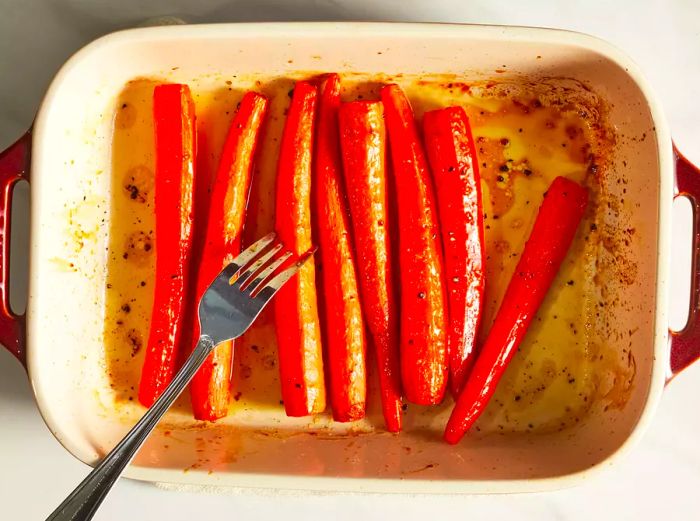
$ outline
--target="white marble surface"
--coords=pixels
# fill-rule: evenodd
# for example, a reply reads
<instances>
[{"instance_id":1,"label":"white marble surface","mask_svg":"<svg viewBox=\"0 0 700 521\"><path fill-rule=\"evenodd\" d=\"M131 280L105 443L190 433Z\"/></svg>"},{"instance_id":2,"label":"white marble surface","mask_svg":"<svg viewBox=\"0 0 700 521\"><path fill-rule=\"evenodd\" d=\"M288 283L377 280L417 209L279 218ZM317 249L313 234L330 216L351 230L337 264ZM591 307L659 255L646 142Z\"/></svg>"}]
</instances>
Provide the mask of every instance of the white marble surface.
<instances>
[{"instance_id":1,"label":"white marble surface","mask_svg":"<svg viewBox=\"0 0 700 521\"><path fill-rule=\"evenodd\" d=\"M169 14L183 16L194 22L363 19L374 20L442 21L549 26L572 29L598 35L620 46L642 66L661 98L679 147L696 163L700 162L700 2L693 0L587 0L581 1L407 0L309 1L253 0L150 1L145 8L138 1L0 0L0 149L6 147L28 127L47 84L61 63L75 50L102 33L137 24L145 18ZM462 519L575 520L606 519L700 519L700 411L697 400L700 395L700 363L674 379L666 391L656 417L641 443L620 465L579 488L559 492L505 497L430 497L279 494L262 491L223 496L161 491L151 485L124 480L118 484L97 516L98 520L150 519L189 520L194 518L271 519L386 519L397 515L406 520L457 516ZM60 448L40 419L23 369L6 353L0 351L0 519L42 520L88 470ZM687 214L673 224L679 238L687 237ZM688 273L687 261L675 254L674 273ZM681 316L682 298L676 299L677 316ZM20 288L23 275L20 269L14 277ZM14 245L23 243L21 228Z\"/></svg>"}]
</instances>

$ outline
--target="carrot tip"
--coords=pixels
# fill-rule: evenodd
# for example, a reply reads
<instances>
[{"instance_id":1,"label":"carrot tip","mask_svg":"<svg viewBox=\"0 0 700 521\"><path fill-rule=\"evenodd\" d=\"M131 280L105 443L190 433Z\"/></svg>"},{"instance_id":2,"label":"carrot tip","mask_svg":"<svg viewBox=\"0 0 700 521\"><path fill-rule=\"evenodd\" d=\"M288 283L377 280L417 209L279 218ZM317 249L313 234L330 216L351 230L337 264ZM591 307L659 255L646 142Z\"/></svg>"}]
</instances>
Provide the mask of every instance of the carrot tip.
<instances>
[{"instance_id":1,"label":"carrot tip","mask_svg":"<svg viewBox=\"0 0 700 521\"><path fill-rule=\"evenodd\" d=\"M387 424L386 427L387 431L391 433L395 433L397 434L401 432L402 430L401 425L391 425Z\"/></svg>"},{"instance_id":2,"label":"carrot tip","mask_svg":"<svg viewBox=\"0 0 700 521\"><path fill-rule=\"evenodd\" d=\"M456 445L462 439L463 435L464 434L453 433L455 432L450 431L446 431L443 437L444 441L451 445Z\"/></svg>"}]
</instances>

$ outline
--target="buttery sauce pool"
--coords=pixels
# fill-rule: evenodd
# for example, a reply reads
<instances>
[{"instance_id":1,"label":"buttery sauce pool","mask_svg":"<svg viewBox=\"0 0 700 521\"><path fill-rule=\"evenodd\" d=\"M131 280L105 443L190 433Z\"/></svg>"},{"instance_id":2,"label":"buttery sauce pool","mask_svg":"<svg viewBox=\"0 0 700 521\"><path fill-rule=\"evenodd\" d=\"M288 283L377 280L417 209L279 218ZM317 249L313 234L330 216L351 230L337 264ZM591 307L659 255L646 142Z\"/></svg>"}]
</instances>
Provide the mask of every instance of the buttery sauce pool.
<instances>
[{"instance_id":1,"label":"buttery sauce pool","mask_svg":"<svg viewBox=\"0 0 700 521\"><path fill-rule=\"evenodd\" d=\"M486 270L486 302L480 335L483 342L526 240L547 187L556 176L563 175L590 187L589 210L545 301L484 414L475 427L480 432L549 431L571 426L582 418L600 391L599 348L592 340L597 303L595 281L597 182L613 140L604 124L604 109L599 105L541 85L493 82L469 85L446 78L421 79L343 76L343 99L377 99L383 82L398 81L407 93L419 121L426 110L461 104L469 115L475 138L483 190L487 263ZM157 80L141 79L128 83L116 103L114 120L112 186L105 331L106 363L116 403L136 402L139 377L148 338L155 275L154 154L152 96ZM234 76L193 80L190 84L196 105L198 140L197 175L210 175L215 170L228 126L245 91L253 88L270 98L271 103L255 166L243 242L245 246L273 229L275 175L279 144L294 78L273 78L265 81ZM270 306L246 335L236 342L229 421L235 422L237 410L252 409L282 411L273 316ZM406 430L437 410L407 404ZM378 411L377 383L370 377L369 412ZM190 416L188 395L175 407ZM380 414L370 414L371 425L384 429ZM448 396L438 412L451 407L452 399ZM368 355L370 373L374 368L374 356Z\"/></svg>"}]
</instances>

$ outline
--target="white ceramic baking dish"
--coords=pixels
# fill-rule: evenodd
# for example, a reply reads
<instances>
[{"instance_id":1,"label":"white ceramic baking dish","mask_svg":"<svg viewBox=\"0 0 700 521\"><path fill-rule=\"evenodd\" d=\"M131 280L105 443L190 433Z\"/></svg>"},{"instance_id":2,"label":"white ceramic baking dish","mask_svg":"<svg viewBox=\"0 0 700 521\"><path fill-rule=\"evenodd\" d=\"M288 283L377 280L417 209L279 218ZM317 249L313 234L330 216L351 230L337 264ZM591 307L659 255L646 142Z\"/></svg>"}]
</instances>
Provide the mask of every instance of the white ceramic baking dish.
<instances>
[{"instance_id":1,"label":"white ceramic baking dish","mask_svg":"<svg viewBox=\"0 0 700 521\"><path fill-rule=\"evenodd\" d=\"M2 309L0 340L26 366L40 410L53 434L75 457L92 464L124 434L140 409L113 411L104 365L103 325L108 229L102 220L109 217L112 120L115 100L126 82L134 78L156 76L179 80L211 74L262 73L266 76L297 70L429 75L451 73L467 80L492 77L496 69L508 71L499 77L564 78L581 81L609 104L608 119L619 135L605 188L613 196L621 194L620 178L626 179L624 203L606 217L613 226L636 231L625 252L638 274L631 285L609 281L622 304L609 306L610 338L621 338L619 356L636 361L636 375L625 402L615 407L594 407L577 427L553 433L473 436L453 447L439 440L445 414L421 429L409 429L398 437L379 432L356 437L303 435L307 420L291 425L283 436L269 436L259 429L265 422L264 415L243 417L239 425L229 423L203 428L177 416L155 433L126 472L130 478L177 483L331 490L445 493L521 492L569 486L587 478L595 471L614 464L642 434L671 375L693 361L700 352L699 330L696 319L697 293L693 293L690 325L678 335L668 332L670 213L674 195L700 196L700 181L696 171L674 152L669 130L658 102L636 65L613 46L590 36L556 30L510 27L422 24L331 23L286 23L164 27L130 30L103 37L77 53L58 73L41 105L33 130L0 156L0 181L2 185ZM30 288L26 317L11 314L7 302L11 187L20 179L31 180Z\"/></svg>"}]
</instances>

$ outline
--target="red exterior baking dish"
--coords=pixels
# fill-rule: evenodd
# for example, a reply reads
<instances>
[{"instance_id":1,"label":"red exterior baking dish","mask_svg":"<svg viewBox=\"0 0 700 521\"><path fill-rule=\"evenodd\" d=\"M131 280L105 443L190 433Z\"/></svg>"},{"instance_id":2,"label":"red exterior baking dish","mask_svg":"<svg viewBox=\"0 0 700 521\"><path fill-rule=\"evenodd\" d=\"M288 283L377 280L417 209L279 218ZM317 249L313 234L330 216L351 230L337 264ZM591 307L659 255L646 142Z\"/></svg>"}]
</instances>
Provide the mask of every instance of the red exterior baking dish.
<instances>
[{"instance_id":1,"label":"red exterior baking dish","mask_svg":"<svg viewBox=\"0 0 700 521\"><path fill-rule=\"evenodd\" d=\"M288 23L164 27L130 30L103 37L80 51L61 68L45 97L33 129L0 156L2 219L0 340L27 369L41 413L52 432L69 451L85 462L94 463L122 436L143 410L135 404L116 404L105 368L104 322L106 271L111 195L111 139L116 100L127 81L144 76L183 82L216 74L290 75L296 71L325 71L420 75L453 74L468 81L484 80L506 66L504 76L567 83L600 96L610 109L606 117L619 136L601 190L622 203L602 217L614 229L636 230L620 254L620 268L635 269L633 281L612 277L607 282L605 337L615 360L633 361L635 371L622 400L600 400L575 427L549 433L470 436L454 447L440 441L448 409L408 422L400 436L369 428L354 437L334 425L324 425L324 435L306 433L320 426L309 419L286 419L280 410L245 410L211 426L193 422L188 411L174 410L147 443L125 474L136 479L193 484L336 490L444 493L520 492L571 486L619 459L647 427L667 380L700 356L698 236L696 231L690 322L683 332L668 331L671 208L674 197L684 195L692 201L698 230L699 173L674 148L662 108L635 64L611 45L592 37L563 31L513 27L426 24ZM11 189L18 180L31 182L30 290L26 316L13 315L7 302Z\"/></svg>"}]
</instances>

